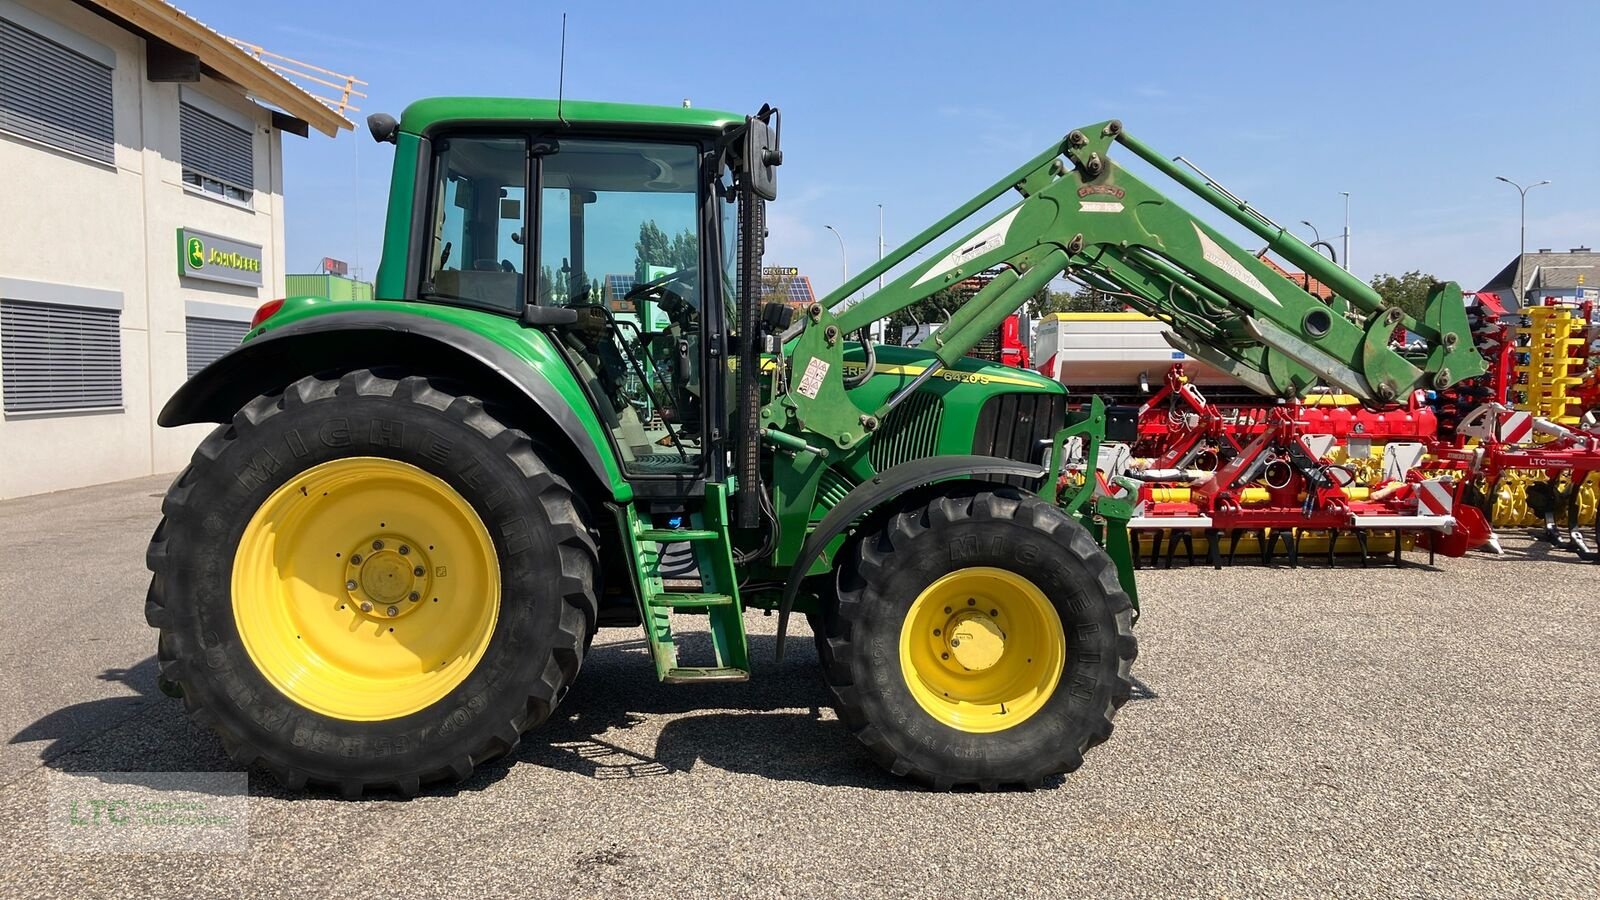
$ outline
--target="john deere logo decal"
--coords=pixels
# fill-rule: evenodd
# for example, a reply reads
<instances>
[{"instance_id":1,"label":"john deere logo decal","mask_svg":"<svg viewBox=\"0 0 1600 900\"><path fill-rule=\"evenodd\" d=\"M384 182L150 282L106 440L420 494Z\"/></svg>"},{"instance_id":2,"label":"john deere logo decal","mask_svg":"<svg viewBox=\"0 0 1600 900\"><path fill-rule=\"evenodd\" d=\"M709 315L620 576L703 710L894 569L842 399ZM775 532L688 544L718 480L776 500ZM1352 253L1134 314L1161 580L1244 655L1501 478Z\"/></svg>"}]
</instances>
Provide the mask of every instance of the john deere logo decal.
<instances>
[{"instance_id":1,"label":"john deere logo decal","mask_svg":"<svg viewBox=\"0 0 1600 900\"><path fill-rule=\"evenodd\" d=\"M260 245L191 229L179 228L177 245L179 275L201 281L211 281L250 287L262 286L263 249Z\"/></svg>"}]
</instances>

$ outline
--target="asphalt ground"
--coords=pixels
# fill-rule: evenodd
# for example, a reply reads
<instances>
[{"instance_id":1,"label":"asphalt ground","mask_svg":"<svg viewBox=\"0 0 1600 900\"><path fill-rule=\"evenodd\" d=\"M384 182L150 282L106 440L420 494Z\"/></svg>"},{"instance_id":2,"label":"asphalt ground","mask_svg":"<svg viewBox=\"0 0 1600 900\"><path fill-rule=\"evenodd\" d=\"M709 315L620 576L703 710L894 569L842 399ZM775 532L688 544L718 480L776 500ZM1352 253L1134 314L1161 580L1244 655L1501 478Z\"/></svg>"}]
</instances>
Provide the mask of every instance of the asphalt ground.
<instances>
[{"instance_id":1,"label":"asphalt ground","mask_svg":"<svg viewBox=\"0 0 1600 900\"><path fill-rule=\"evenodd\" d=\"M1600 568L1521 536L1506 536L1507 556L1438 561L1410 553L1405 568L1197 568L1143 573L1138 693L1119 715L1116 734L1077 773L1034 793L931 795L876 770L830 711L803 622L784 663L773 663L773 618L750 616L756 677L746 685L660 686L635 630L603 630L568 700L515 754L460 785L406 802L284 795L265 775L251 775L245 855L57 853L46 821L47 785L53 772L231 770L217 740L155 689L154 634L143 624L144 550L168 479L152 478L0 503L0 895L13 896L913 896L1600 896Z\"/></svg>"}]
</instances>

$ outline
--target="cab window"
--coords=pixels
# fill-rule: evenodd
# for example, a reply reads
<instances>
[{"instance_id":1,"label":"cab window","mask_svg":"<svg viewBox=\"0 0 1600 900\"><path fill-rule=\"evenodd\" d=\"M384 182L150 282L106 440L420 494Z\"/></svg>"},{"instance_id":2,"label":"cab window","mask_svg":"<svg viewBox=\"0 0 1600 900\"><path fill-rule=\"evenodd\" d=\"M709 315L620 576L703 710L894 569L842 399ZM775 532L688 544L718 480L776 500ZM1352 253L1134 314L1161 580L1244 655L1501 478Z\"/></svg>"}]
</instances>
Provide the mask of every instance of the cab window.
<instances>
[{"instance_id":1,"label":"cab window","mask_svg":"<svg viewBox=\"0 0 1600 900\"><path fill-rule=\"evenodd\" d=\"M524 289L523 223L525 218L527 155L524 139L456 137L439 142L434 172L432 228L428 265L420 295L427 299L481 306L512 313L519 311Z\"/></svg>"}]
</instances>

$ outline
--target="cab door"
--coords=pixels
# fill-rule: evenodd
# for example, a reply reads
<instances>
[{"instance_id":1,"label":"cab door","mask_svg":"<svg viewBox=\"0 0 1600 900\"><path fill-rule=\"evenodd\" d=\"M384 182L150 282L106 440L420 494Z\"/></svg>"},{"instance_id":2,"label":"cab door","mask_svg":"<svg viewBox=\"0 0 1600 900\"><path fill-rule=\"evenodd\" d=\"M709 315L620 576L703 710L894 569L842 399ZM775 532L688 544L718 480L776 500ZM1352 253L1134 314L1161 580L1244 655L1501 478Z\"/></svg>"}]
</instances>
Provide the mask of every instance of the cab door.
<instances>
[{"instance_id":1,"label":"cab door","mask_svg":"<svg viewBox=\"0 0 1600 900\"><path fill-rule=\"evenodd\" d=\"M561 345L609 427L625 472L635 481L658 479L682 485L704 477L710 457L708 440L721 432L707 416L721 406L718 379L722 314L717 307L718 285L701 278L705 259L716 260L702 175L703 148L696 142L563 134L549 141L537 164L536 263L529 303L583 308L585 324L561 331Z\"/></svg>"}]
</instances>

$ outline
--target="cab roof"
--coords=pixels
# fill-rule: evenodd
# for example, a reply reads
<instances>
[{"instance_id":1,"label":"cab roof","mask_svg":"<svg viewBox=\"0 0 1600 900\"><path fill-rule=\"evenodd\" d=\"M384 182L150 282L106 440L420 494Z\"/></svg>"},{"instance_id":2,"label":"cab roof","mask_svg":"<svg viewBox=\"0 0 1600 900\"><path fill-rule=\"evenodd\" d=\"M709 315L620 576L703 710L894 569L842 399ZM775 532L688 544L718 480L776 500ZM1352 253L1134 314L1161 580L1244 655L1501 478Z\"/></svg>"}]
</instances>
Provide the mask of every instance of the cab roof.
<instances>
[{"instance_id":1,"label":"cab roof","mask_svg":"<svg viewBox=\"0 0 1600 900\"><path fill-rule=\"evenodd\" d=\"M556 99L539 99L477 97L437 97L415 101L406 108L401 117L400 130L419 135L440 124L463 122L558 122ZM641 125L707 129L719 131L730 125L742 123L744 116L718 110L574 100L565 100L560 104L560 118L569 123L587 125Z\"/></svg>"}]
</instances>

